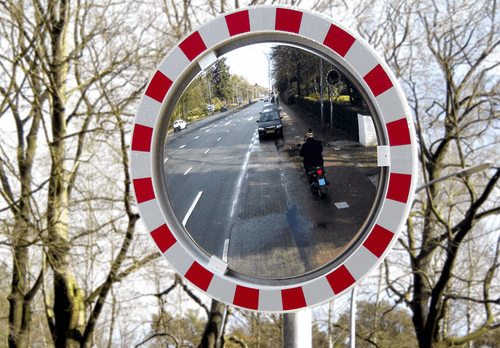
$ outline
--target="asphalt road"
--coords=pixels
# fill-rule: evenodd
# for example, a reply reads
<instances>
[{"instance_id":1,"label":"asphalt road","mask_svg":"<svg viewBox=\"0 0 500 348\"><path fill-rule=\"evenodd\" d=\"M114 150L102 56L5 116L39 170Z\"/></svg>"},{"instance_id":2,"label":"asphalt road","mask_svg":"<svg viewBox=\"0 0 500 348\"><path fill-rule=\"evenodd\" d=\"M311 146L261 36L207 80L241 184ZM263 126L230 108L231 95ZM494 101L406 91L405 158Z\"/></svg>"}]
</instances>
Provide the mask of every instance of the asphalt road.
<instances>
[{"instance_id":1,"label":"asphalt road","mask_svg":"<svg viewBox=\"0 0 500 348\"><path fill-rule=\"evenodd\" d=\"M222 258L224 251L224 243L229 236L231 217L237 204L238 192L238 186L243 179L251 149L257 138L257 123L259 112L263 106L263 102L258 102L231 114L218 114L202 121L189 125L184 131L170 134L167 138L164 163L164 170L170 198L178 218L184 225L196 243L210 255L215 255Z\"/></svg>"}]
</instances>

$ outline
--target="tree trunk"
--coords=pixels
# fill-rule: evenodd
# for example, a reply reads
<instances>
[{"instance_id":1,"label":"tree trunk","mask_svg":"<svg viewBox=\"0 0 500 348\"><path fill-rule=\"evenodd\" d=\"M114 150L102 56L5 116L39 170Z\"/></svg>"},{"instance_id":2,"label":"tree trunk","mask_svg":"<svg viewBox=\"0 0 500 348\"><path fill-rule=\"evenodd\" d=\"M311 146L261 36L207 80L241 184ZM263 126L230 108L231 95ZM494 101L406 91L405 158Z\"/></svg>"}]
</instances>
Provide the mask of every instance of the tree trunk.
<instances>
[{"instance_id":1,"label":"tree trunk","mask_svg":"<svg viewBox=\"0 0 500 348\"><path fill-rule=\"evenodd\" d=\"M202 338L201 343L199 346L201 348L216 348L223 321L225 306L222 302L217 301L213 299L211 303L210 314L208 318Z\"/></svg>"}]
</instances>

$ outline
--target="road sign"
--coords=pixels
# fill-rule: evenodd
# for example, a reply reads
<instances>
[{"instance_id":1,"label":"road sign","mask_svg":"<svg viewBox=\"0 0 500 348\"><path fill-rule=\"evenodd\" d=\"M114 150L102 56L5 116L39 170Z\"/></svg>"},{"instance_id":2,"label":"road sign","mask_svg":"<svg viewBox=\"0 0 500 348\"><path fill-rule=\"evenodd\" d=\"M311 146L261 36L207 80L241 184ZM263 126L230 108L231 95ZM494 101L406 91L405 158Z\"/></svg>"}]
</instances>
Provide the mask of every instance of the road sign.
<instances>
[{"instance_id":1,"label":"road sign","mask_svg":"<svg viewBox=\"0 0 500 348\"><path fill-rule=\"evenodd\" d=\"M142 219L160 251L180 275L213 298L228 304L251 310L267 312L287 312L322 304L348 291L376 268L390 250L405 223L410 210L416 183L416 142L411 118L405 98L397 81L384 62L367 43L341 24L319 14L294 8L275 6L258 6L239 10L216 17L188 35L166 56L154 73L137 110L131 148L131 172L137 201ZM336 258L322 267L311 272L281 279L263 279L233 272L230 264L215 256L207 255L190 237L182 222L178 219L170 201L163 171L163 157L167 128L175 105L185 88L198 73L207 68L222 55L239 47L263 42L273 42L294 45L315 53L331 63L358 88L369 105L378 135L378 164L382 173L375 204L354 242Z\"/></svg>"}]
</instances>

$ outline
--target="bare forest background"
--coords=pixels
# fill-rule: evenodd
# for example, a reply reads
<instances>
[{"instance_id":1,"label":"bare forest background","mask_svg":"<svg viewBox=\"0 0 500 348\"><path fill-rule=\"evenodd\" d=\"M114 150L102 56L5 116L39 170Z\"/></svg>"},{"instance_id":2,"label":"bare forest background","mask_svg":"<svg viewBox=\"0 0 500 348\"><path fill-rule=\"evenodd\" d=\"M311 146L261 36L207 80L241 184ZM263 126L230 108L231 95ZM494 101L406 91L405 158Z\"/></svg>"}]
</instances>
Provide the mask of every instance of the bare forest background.
<instances>
[{"instance_id":1,"label":"bare forest background","mask_svg":"<svg viewBox=\"0 0 500 348\"><path fill-rule=\"evenodd\" d=\"M0 347L281 347L282 316L241 311L208 299L177 276L158 252L139 220L129 176L130 134L137 104L157 64L177 42L200 24L224 12L248 5L280 4L318 11L348 26L373 45L394 71L406 94L414 118L419 145L420 184L472 165L493 160L495 167L466 178L455 178L432 185L417 194L410 217L397 245L376 274L365 280L360 288L357 319L357 347L500 347L499 229L500 225L499 154L500 134L500 12L497 0L344 0L219 2L188 0L142 1L42 0L6 1L0 2L0 334ZM348 347L349 321L345 298L314 309L313 347ZM291 74L285 84L298 83L298 98L314 92L297 74Z\"/></svg>"}]
</instances>

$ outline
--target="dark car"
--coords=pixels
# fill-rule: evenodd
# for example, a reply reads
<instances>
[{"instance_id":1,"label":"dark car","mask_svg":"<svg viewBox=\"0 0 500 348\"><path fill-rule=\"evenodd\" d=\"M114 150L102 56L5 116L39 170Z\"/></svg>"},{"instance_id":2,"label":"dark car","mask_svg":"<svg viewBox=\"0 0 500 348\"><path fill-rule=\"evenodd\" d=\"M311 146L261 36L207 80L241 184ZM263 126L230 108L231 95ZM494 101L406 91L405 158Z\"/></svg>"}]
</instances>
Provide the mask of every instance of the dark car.
<instances>
[{"instance_id":1,"label":"dark car","mask_svg":"<svg viewBox=\"0 0 500 348\"><path fill-rule=\"evenodd\" d=\"M278 136L283 137L283 126L279 112L280 111L274 110L265 111L260 114L260 118L257 122L259 123L258 128L259 138L262 138L266 136Z\"/></svg>"},{"instance_id":2,"label":"dark car","mask_svg":"<svg viewBox=\"0 0 500 348\"><path fill-rule=\"evenodd\" d=\"M265 104L261 112L260 113L268 112L274 110L278 111L279 114L280 112L280 110L278 106L274 104Z\"/></svg>"}]
</instances>

